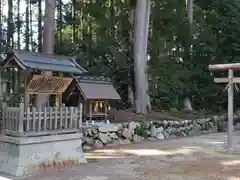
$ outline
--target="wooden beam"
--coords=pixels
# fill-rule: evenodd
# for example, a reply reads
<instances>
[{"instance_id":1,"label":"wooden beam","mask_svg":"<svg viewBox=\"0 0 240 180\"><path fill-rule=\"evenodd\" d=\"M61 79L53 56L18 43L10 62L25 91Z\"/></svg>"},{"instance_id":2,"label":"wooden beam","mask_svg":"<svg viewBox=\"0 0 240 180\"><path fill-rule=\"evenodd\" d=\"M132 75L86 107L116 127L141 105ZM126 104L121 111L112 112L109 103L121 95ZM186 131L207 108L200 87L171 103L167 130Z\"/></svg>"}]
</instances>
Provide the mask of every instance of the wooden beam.
<instances>
[{"instance_id":1,"label":"wooden beam","mask_svg":"<svg viewBox=\"0 0 240 180\"><path fill-rule=\"evenodd\" d=\"M230 79L228 78L214 78L214 82L217 83L229 83L230 81ZM240 77L234 77L232 80L232 82L236 83L240 83Z\"/></svg>"},{"instance_id":2,"label":"wooden beam","mask_svg":"<svg viewBox=\"0 0 240 180\"><path fill-rule=\"evenodd\" d=\"M232 83L230 83L228 89L228 132L227 130L228 134L228 151L232 151L233 145L233 124L234 108L234 84ZM230 69L228 75L229 79L234 79L234 74L233 70Z\"/></svg>"},{"instance_id":3,"label":"wooden beam","mask_svg":"<svg viewBox=\"0 0 240 180\"><path fill-rule=\"evenodd\" d=\"M60 107L62 104L62 98L61 94L56 94L56 107Z\"/></svg>"},{"instance_id":4,"label":"wooden beam","mask_svg":"<svg viewBox=\"0 0 240 180\"><path fill-rule=\"evenodd\" d=\"M233 63L231 64L219 64L209 65L209 69L212 70L229 70L230 69L235 70L239 70L240 68L240 63Z\"/></svg>"},{"instance_id":5,"label":"wooden beam","mask_svg":"<svg viewBox=\"0 0 240 180\"><path fill-rule=\"evenodd\" d=\"M29 93L27 91L28 78L31 72L28 70L26 72L25 70L24 77L24 82L25 80L24 85L24 89L25 87L24 92L24 105L25 111L29 105Z\"/></svg>"}]
</instances>

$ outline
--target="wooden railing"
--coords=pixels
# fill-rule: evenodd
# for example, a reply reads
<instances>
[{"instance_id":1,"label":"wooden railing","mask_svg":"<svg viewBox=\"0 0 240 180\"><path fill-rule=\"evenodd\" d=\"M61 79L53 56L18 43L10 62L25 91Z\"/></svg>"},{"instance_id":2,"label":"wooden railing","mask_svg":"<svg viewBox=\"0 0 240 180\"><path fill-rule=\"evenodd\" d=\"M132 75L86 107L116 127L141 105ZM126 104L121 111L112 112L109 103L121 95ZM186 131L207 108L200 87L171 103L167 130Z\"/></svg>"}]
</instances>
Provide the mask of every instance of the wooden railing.
<instances>
[{"instance_id":1,"label":"wooden railing","mask_svg":"<svg viewBox=\"0 0 240 180\"><path fill-rule=\"evenodd\" d=\"M18 107L5 107L3 111L3 133L7 135L16 136L36 136L56 134L71 133L77 132L81 129L82 125L82 104L79 105L79 107L61 107L57 108L53 107L47 107L41 108L33 107L29 107L25 110L23 103Z\"/></svg>"}]
</instances>

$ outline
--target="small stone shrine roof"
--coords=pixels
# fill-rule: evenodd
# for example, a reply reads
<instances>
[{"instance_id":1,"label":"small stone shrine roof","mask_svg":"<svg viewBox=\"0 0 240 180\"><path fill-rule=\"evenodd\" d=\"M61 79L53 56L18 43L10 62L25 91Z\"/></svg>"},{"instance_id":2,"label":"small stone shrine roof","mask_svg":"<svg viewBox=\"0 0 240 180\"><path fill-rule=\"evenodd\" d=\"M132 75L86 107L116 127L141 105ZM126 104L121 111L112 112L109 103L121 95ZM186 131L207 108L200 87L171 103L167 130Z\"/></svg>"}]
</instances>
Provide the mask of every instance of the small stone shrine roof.
<instances>
[{"instance_id":1,"label":"small stone shrine roof","mask_svg":"<svg viewBox=\"0 0 240 180\"><path fill-rule=\"evenodd\" d=\"M12 51L14 52L8 54L6 59L4 61L3 68L10 67L12 66L10 65L16 65L22 69L24 70L29 69L37 69L47 71L66 72L66 73L81 74L88 71L83 68L71 57L66 56L50 55L35 52L19 51Z\"/></svg>"},{"instance_id":2,"label":"small stone shrine roof","mask_svg":"<svg viewBox=\"0 0 240 180\"><path fill-rule=\"evenodd\" d=\"M119 100L121 99L115 88L113 86L109 78L104 77L100 76L101 77L89 76L77 76L79 77L74 77L77 83L77 86L81 92L83 96L86 100Z\"/></svg>"}]
</instances>

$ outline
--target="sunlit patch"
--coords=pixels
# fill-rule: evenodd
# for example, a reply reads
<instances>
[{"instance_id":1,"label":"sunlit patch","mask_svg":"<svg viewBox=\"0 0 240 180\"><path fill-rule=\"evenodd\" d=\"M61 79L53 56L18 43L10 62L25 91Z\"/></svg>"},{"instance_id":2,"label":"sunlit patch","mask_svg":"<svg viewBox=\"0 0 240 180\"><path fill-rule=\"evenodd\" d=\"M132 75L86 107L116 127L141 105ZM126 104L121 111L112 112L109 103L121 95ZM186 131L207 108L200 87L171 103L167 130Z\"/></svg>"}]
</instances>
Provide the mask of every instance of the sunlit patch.
<instances>
[{"instance_id":1,"label":"sunlit patch","mask_svg":"<svg viewBox=\"0 0 240 180\"><path fill-rule=\"evenodd\" d=\"M139 149L141 150L122 150L123 153L125 153L141 156L156 155L167 155L171 154L171 153L164 151L157 150L151 149L141 149L143 150Z\"/></svg>"},{"instance_id":2,"label":"sunlit patch","mask_svg":"<svg viewBox=\"0 0 240 180\"><path fill-rule=\"evenodd\" d=\"M228 180L240 180L240 178L238 177L229 177Z\"/></svg>"},{"instance_id":3,"label":"sunlit patch","mask_svg":"<svg viewBox=\"0 0 240 180\"><path fill-rule=\"evenodd\" d=\"M107 180L108 178L104 176L88 176L82 179L83 180Z\"/></svg>"},{"instance_id":4,"label":"sunlit patch","mask_svg":"<svg viewBox=\"0 0 240 180\"><path fill-rule=\"evenodd\" d=\"M186 149L182 148L184 149L179 149L174 152L177 154L188 154L192 152L194 152L194 150L190 149L188 149L184 148Z\"/></svg>"},{"instance_id":5,"label":"sunlit patch","mask_svg":"<svg viewBox=\"0 0 240 180\"><path fill-rule=\"evenodd\" d=\"M94 155L96 156L85 156L86 159L116 159L125 158L122 156L108 156L98 155L100 156Z\"/></svg>"},{"instance_id":6,"label":"sunlit patch","mask_svg":"<svg viewBox=\"0 0 240 180\"><path fill-rule=\"evenodd\" d=\"M135 155L138 156L155 156L162 155L162 156L178 154L187 154L196 151L192 148L182 148L180 149L102 149L96 150L92 153L85 153L85 156L93 156L97 155L100 156L108 156L112 157L117 158L116 156L120 154L120 155L127 156Z\"/></svg>"},{"instance_id":7,"label":"sunlit patch","mask_svg":"<svg viewBox=\"0 0 240 180\"><path fill-rule=\"evenodd\" d=\"M120 151L120 148L119 150L111 149L98 149L100 150L96 150L93 152L100 153L115 153Z\"/></svg>"},{"instance_id":8,"label":"sunlit patch","mask_svg":"<svg viewBox=\"0 0 240 180\"><path fill-rule=\"evenodd\" d=\"M8 178L7 178L0 176L0 180L13 180Z\"/></svg>"},{"instance_id":9,"label":"sunlit patch","mask_svg":"<svg viewBox=\"0 0 240 180\"><path fill-rule=\"evenodd\" d=\"M240 165L240 160L233 160L229 161L222 161L221 164L224 165L232 165L233 166Z\"/></svg>"},{"instance_id":10,"label":"sunlit patch","mask_svg":"<svg viewBox=\"0 0 240 180\"><path fill-rule=\"evenodd\" d=\"M202 147L194 146L185 146L181 148L185 149L202 149Z\"/></svg>"},{"instance_id":11,"label":"sunlit patch","mask_svg":"<svg viewBox=\"0 0 240 180\"><path fill-rule=\"evenodd\" d=\"M218 141L220 142L209 142L207 143L216 144L225 144L225 142Z\"/></svg>"}]
</instances>

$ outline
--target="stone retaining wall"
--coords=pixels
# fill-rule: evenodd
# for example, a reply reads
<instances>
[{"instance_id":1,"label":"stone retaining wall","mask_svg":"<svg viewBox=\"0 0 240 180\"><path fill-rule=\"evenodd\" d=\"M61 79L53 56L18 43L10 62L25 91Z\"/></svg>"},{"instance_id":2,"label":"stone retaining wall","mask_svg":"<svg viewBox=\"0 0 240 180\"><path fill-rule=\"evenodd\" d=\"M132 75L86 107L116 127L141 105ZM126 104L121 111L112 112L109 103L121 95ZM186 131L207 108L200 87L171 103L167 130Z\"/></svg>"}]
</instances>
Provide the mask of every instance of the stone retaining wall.
<instances>
[{"instance_id":1,"label":"stone retaining wall","mask_svg":"<svg viewBox=\"0 0 240 180\"><path fill-rule=\"evenodd\" d=\"M109 147L114 146L121 144L126 144L135 143L139 142L144 139L155 140L160 140L167 139L171 137L186 136L195 136L208 133L214 133L218 132L219 128L219 122L224 122L225 116L215 116L211 118L205 118L194 120L187 120L173 121L169 120L148 122L134 122L119 124L94 125L84 128L83 147L84 150L88 150L94 148L102 148L105 146Z\"/></svg>"}]
</instances>

